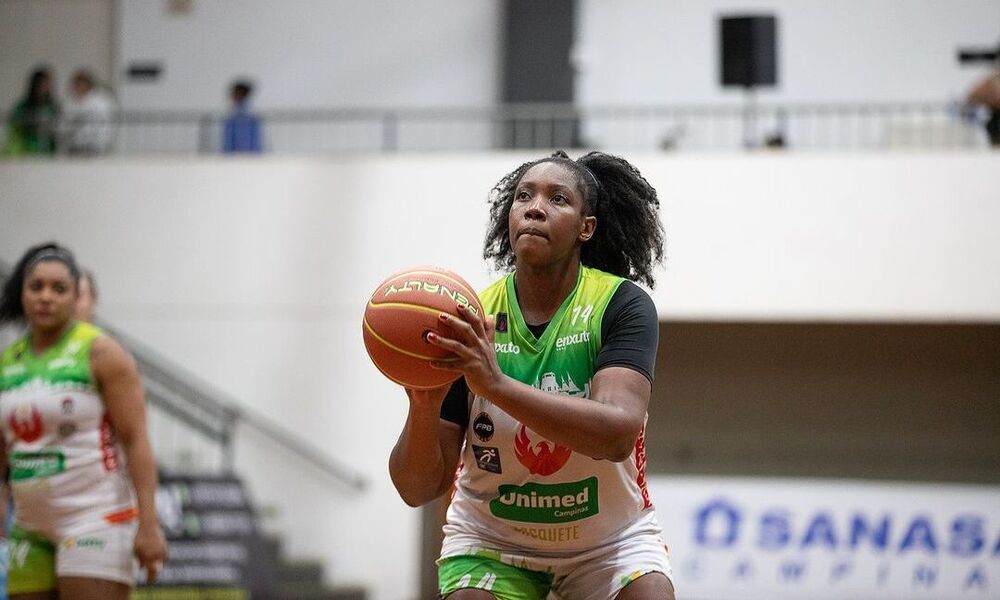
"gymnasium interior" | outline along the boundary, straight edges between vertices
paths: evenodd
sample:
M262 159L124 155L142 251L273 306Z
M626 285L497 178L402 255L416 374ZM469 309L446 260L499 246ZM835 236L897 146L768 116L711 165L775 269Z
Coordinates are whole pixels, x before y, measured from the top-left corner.
M564 148L573 159L594 149L626 157L657 190L666 243L652 295L659 320L659 346L645 434L647 482L670 552L677 597L689 600L810 599L984 599L1000 597L1000 152L987 127L1000 111L972 93L982 81L1000 80L1000 0L618 0L348 2L340 0L0 0L0 197L0 280L29 246L52 239L68 246L99 283L96 321L134 354L144 379L150 434L161 478L156 505L172 551L157 586L137 586L134 599L298 598L312 600L423 600L437 597L436 567L446 500L413 509L400 500L386 465L407 414L407 396L372 365L361 340L362 315L371 292L388 274L419 264L447 267L481 290L500 276L482 257L491 187L520 164ZM55 98L67 108L53 124L54 147L39 154L4 146L29 74L43 66L51 72ZM70 77L85 68L110 100L101 145L74 152ZM233 82L250 83L248 111L258 129L252 148L230 145ZM4 347L21 333L12 327L0 332Z

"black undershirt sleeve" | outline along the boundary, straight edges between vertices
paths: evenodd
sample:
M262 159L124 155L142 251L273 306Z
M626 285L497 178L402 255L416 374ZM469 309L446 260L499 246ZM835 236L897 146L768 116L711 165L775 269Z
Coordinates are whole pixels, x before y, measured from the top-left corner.
M644 290L630 281L623 281L612 297L605 311L602 321L602 345L596 361L595 372L605 367L616 366L630 368L642 374L652 383L658 343L659 325L655 306L652 300Z
M602 344L595 367L595 372L608 366L618 366L632 369L642 374L652 383L658 342L659 326L655 306L647 293L631 281L624 281L615 292L606 308L601 325ZM443 402L440 415L443 419L467 428L469 421L469 390L463 377L452 384ZM547 324L532 329L536 336L541 336Z
M453 383L446 396L441 407L440 418L455 423L464 428L468 427L469 417L469 392L467 384L463 376Z

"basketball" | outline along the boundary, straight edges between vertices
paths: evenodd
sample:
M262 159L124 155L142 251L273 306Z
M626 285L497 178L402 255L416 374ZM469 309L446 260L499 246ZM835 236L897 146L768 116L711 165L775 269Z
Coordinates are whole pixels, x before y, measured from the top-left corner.
M461 373L434 369L429 361L454 359L454 355L426 340L426 333L434 332L445 337L452 337L452 332L440 324L439 315L443 311L458 317L457 305L467 305L476 314L483 318L483 309L479 299L472 287L458 275L447 270L433 267L418 267L392 275L380 284L372 295L366 307L363 323L363 337L367 352L377 368L389 379L405 387L417 389L428 389L442 386L458 379Z

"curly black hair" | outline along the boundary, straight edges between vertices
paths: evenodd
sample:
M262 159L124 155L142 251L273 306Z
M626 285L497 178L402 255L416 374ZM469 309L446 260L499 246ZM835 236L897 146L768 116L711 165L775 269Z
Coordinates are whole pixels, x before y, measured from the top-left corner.
M659 201L655 190L633 165L619 157L599 152L590 152L573 161L565 152L560 150L547 157L525 163L506 175L494 187L489 197L490 221L484 245L484 256L498 270L510 271L514 268L515 258L510 242L508 217L518 183L531 167L544 162L552 162L569 167L576 175L578 185L582 193L587 214L597 218L596 232L581 248L581 261L584 265L654 287L653 269L663 258L664 233L659 218Z
M53 242L49 242L30 247L19 260L10 276L4 283L0 296L0 324L24 321L25 314L21 298L23 285L29 269L39 262L52 260L61 262L67 266L76 285L79 286L80 271L72 252L68 249Z

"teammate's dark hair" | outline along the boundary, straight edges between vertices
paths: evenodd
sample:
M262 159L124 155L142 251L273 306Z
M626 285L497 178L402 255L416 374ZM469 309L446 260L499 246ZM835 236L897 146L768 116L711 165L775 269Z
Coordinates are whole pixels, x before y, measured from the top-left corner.
M619 157L599 152L591 152L573 161L564 151L557 151L548 157L525 163L501 179L490 193L490 221L484 246L484 258L491 261L498 270L509 270L514 267L515 258L510 242L508 217L519 181L531 167L544 162L552 162L566 166L574 172L585 203L584 210L598 219L594 235L581 248L581 261L584 265L651 286L655 285L653 269L663 258L664 232L659 220L659 201L655 190L632 164Z
M79 284L80 272L72 252L52 241L34 246L28 249L15 266L10 276L4 283L0 296L0 324L5 323L23 321L25 316L24 310L21 298L23 285L29 269L39 262L54 261L61 262L67 266L76 286Z

